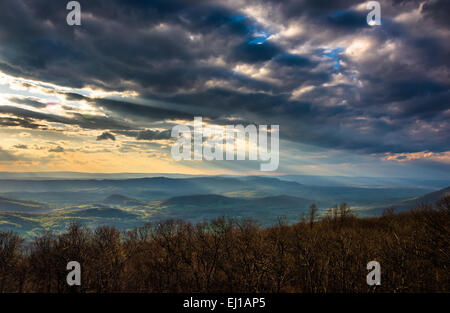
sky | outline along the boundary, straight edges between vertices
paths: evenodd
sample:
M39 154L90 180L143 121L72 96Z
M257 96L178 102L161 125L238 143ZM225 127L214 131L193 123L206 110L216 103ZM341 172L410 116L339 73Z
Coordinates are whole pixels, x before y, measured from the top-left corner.
M450 63L450 27L449 23L450 1L441 0L413 1L381 0L381 25L369 26L365 18L369 12L364 1L238 0L209 1L167 0L154 1L122 0L81 1L81 25L68 26L66 1L38 0L0 1L0 171L24 172L65 171L100 173L132 172L146 173L221 174L247 175L252 174L286 174L450 178ZM191 125L195 116L201 116L205 124L220 127L232 124L279 125L279 166L276 172L260 172L258 161L174 161L170 152L175 138L171 137L171 128L178 124Z

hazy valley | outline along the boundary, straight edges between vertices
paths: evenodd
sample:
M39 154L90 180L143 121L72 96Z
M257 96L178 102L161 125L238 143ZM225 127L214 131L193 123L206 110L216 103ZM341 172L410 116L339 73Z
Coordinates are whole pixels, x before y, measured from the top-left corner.
M373 180L373 185L367 185L367 179L362 178L351 181L345 178L296 176L276 177L249 176L245 177L218 176L184 177L156 177L138 178L104 177L100 178L80 177L65 179L58 177L7 177L3 174L0 181L0 230L10 230L30 238L47 231L62 232L71 223L75 221L90 227L109 225L124 230L143 225L151 221L161 221L169 219L181 219L193 222L200 222L223 216L238 218L251 218L266 227L275 224L280 216L291 224L297 222L314 202L319 208L319 214L325 214L333 206L343 202L348 203L359 217L381 215L384 208L393 207L398 211L408 210L423 202L432 202L449 192L445 181L424 181L415 183L421 187L402 186L400 181L389 180L390 186L382 185L387 182Z

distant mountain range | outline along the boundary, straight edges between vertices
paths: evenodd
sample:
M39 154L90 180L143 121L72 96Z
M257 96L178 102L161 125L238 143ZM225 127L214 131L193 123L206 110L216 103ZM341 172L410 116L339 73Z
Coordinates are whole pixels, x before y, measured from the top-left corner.
M352 186L338 184L327 186L316 185L300 183L291 177L248 176L242 177L223 176L177 177L154 177L123 179L0 179L0 230L11 230L31 237L45 230L63 231L69 223L76 221L91 227L110 225L122 229L129 229L149 222L170 219L181 219L193 222L199 222L223 216L235 218L252 218L264 226L273 225L281 215L290 223L295 223L300 219L303 213L307 213L313 202L319 207L319 214L323 214L329 208L342 202L347 202L359 216L371 216L380 215L385 208L393 206L398 211L410 210L420 203L434 202L449 192L449 187L439 190L435 188L393 187L380 186L374 187Z
M407 177L409 178L393 177L360 177L338 176L325 176L303 175L285 175L277 177L284 180L293 181L308 185L323 186L343 186L366 187L407 187L440 189L448 186L450 182L450 179L437 179L415 178Z
M401 187L432 188L437 189L447 187L450 181L450 177L445 179L440 179L416 177L366 177L344 176L329 176L307 175L280 175L278 176L270 176L283 180L298 182L305 185L324 186L342 186L365 187ZM25 180L66 180L113 179L118 180L142 178L152 178L157 177L178 178L210 177L212 176L199 175L156 173L95 173L73 172L0 172L0 180L8 180L12 179ZM243 176L223 175L219 175L219 177L232 178L237 178Z
M450 187L448 187L443 189L433 192L426 194L422 196L393 203L388 206L394 208L394 212L402 212L406 211L411 210L420 206L421 205L433 205L440 199L450 194ZM370 215L380 215L384 211L385 207L383 208L375 208L370 210Z
M0 196L51 203L56 205L73 204L84 204L96 201L100 201L112 194L118 194L143 201L165 200L171 197L198 194L216 194L234 197L258 197L284 195L334 202L345 201L356 204L369 204L373 202L399 200L404 198L417 196L436 190L436 188L370 187L340 186L324 186L308 185L272 177L254 176L238 177L204 176L205 177L173 178L161 177L126 179L79 179L23 180L19 179L11 180L0 180Z

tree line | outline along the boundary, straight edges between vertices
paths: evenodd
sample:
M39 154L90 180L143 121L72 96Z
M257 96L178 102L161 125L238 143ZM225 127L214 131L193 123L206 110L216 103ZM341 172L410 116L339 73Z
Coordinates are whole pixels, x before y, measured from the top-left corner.
M64 234L45 233L30 242L11 232L0 232L0 292L33 292L56 293L81 292L149 292L153 293L180 292L241 292L256 293L265 292L338 293L355 292L360 293L383 292L450 292L450 196L438 200L435 206L423 205L412 211L397 214L387 209L381 217L359 218L353 215L347 205L343 204L318 219L315 205L297 224L287 225L282 218L273 227L263 228L252 220L220 218L209 222L194 224L179 220L152 223L127 231L120 231L115 228L106 226L91 229L72 223ZM81 286L69 286L66 281L67 271L66 266L69 261L78 261L81 266ZM366 283L367 263L374 260L381 265L381 285L370 286Z

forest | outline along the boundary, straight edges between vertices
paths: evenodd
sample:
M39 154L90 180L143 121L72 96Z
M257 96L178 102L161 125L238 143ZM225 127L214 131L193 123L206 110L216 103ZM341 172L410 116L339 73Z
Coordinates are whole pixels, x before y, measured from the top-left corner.
M93 229L74 223L62 234L47 232L29 241L12 232L0 232L0 293L109 293L122 292L145 293L179 293L183 292L216 293L226 292L235 293L401 293L450 292L450 196L445 196L433 205L420 205L412 211L396 213L394 209L386 209L382 216L358 218L345 203L330 210L326 215L318 216L315 206L294 225L288 225L281 216L276 225L264 228L250 219L230 219L225 217L194 224L178 220L151 223L128 231L120 231L113 227L103 226ZM68 273L66 266L72 260L81 264L81 286L69 286L65 280ZM371 261L378 261L381 267L381 285L369 286L366 281L367 265Z

